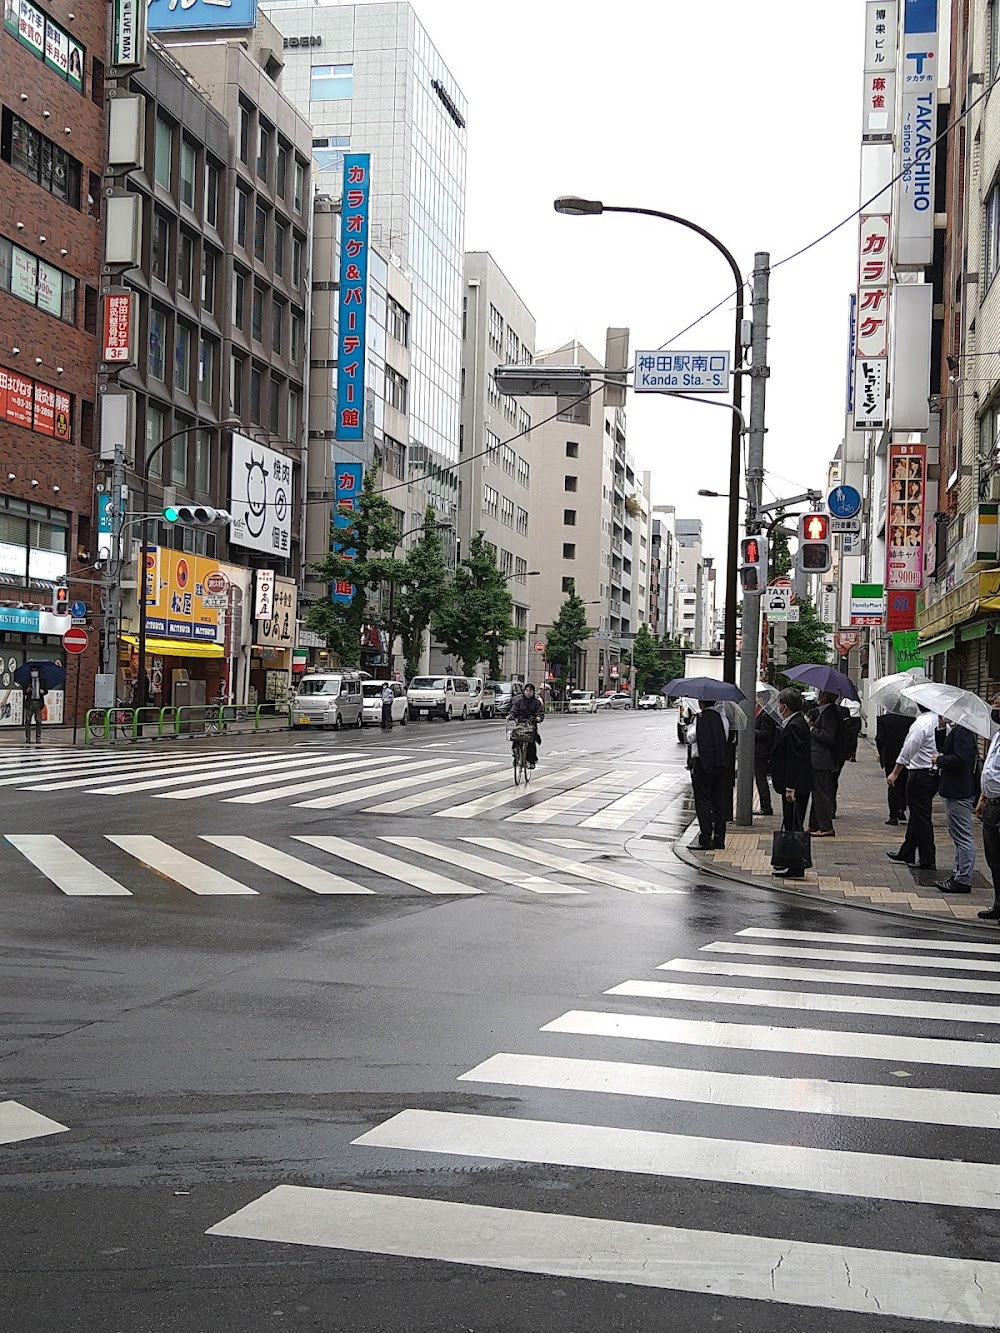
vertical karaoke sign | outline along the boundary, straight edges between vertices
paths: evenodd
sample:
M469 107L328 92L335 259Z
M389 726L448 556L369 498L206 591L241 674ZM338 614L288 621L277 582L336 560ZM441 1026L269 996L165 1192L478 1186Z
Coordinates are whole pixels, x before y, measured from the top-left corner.
M335 436L342 441L362 441L364 436L366 320L367 306L370 182L370 154L345 154L343 184L340 270L339 275L339 320L337 346L337 390Z
M333 522L335 529L351 528L355 520L355 511L359 508L363 479L363 465L359 462L340 462L335 464L335 504ZM346 577L334 580L331 589L331 600L336 603L348 603L352 601L355 590L354 586ZM346 560L352 559L356 554L355 549L338 544L336 552Z

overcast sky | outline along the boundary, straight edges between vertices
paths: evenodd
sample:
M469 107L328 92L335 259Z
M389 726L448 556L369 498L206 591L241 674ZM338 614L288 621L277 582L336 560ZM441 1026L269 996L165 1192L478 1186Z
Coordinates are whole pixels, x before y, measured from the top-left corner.
M858 203L864 0L839 0L833 7L790 0L413 0L414 6L469 101L466 248L490 251L536 316L540 349L577 337L601 357L606 325L630 326L633 350L661 345L732 290L728 267L707 241L662 220L615 216L568 218L553 213L552 198L569 193L661 209L692 219L718 236L749 274L756 250L768 250L775 263L851 213ZM850 223L806 255L777 270L772 277L766 460L770 487L782 495L825 484L827 465L840 443L844 428L848 300L856 269L856 224ZM727 490L730 414L714 407L629 395L628 440L640 468L651 470L653 500L705 521L708 552L724 557L725 502L697 498L698 487ZM731 303L675 344L679 348L731 347L734 312Z

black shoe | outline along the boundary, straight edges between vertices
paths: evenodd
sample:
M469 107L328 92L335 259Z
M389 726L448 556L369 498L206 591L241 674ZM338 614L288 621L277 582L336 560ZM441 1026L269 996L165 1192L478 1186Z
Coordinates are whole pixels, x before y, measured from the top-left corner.
M725 849L726 844L724 839L722 840L717 840L711 844L712 849Z
M890 852L892 851L886 853L887 857L895 862L913 866L915 862L907 858L900 852Z
M760 812L761 815L772 816L774 813L773 808L769 807L767 808L762 808Z
M790 868L783 867L771 870L772 876L775 877L790 879L804 879L804 872Z
M885 821L886 826L898 826L900 822L897 818L890 818Z
M927 864L919 863L916 864L915 868L920 871L932 871L936 870L936 862L925 863Z
M936 883L935 888L942 893L951 893L960 894L971 893L972 889L972 885L951 879L945 881Z
M1000 906L995 906L989 909L978 912L977 915L979 919L987 920L1000 921Z

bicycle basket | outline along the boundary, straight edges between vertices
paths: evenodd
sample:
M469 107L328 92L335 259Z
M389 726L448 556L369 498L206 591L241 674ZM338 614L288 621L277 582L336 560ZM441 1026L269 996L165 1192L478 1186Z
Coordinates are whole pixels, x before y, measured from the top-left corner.
M511 738L512 742L530 741L534 739L535 733L534 727L531 723L517 722L513 727L511 733Z

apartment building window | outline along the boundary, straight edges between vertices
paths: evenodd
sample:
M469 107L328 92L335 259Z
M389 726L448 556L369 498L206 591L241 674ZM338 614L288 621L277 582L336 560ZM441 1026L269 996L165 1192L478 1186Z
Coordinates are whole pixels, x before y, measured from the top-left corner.
M154 123L154 150L153 173L155 183L169 191L172 183L172 166L173 126L161 117L156 115Z
M256 365L251 365L249 385L249 410L250 420L256 424L261 424L261 411L263 388L263 371Z
M232 307L231 319L233 324L242 330L244 329L245 309L246 277L239 270L235 270L234 275Z
M300 429L301 413L301 402L299 390L289 388L287 399L288 439L293 443L297 442Z
M499 567L501 572L505 575L512 575L514 566L514 558L512 553L501 548L499 554Z
M513 449L509 445L505 444L501 447L501 454L500 461L504 472L513 477L515 473L516 461L516 455Z
M152 403L147 403L145 418L144 451L144 462L148 460L148 475L159 481L162 477L162 451L157 452L153 458L153 452L164 438L165 412Z
M0 157L26 178L40 185L52 195L75 208L80 209L81 166L77 160L4 107L0 132Z
M75 323L76 279L8 241L0 237L0 289L68 323Z
M216 344L214 340L202 335L199 345L198 380L197 396L200 402L211 403L213 398L214 372L216 353Z
M527 561L522 557L517 557L515 561L515 572L514 576L516 581L522 584L526 582L527 568Z
M506 350L506 359L509 364L515 364L519 363L521 354L521 346L519 337L509 325L507 329Z
M170 482L175 485L186 487L188 474L188 445L190 436L185 435L174 439L169 446L170 454ZM189 423L177 418L176 425L178 429Z
M305 170L302 164L296 159L293 175L293 206L296 213L302 212L304 202Z
M311 67L310 92L310 100L350 100L353 95L353 64L336 64L334 65L319 65Z
M258 205L255 209L254 244L254 255L260 261L264 263L266 256L267 211Z
M530 464L523 458L518 455L517 462L517 480L520 485L528 487L530 482Z
M302 242L298 237L294 237L292 243L291 281L293 286L297 289L301 286L302 276Z
M293 311L290 317L289 360L294 364L298 364L301 356L302 326L302 319L301 315Z
M574 475L564 475L564 490L567 492L576 492L578 485L578 478Z
M521 535L527 535L529 518L528 511L521 507L517 507L517 513L516 526L517 532Z
M195 245L193 236L182 228L178 258L177 282L178 292L190 300L192 293L194 277L194 255Z
M575 582L573 576L563 576L561 580L561 590L563 593L572 594L575 589Z
M400 413L406 415L408 408L408 381L391 367L386 366L385 370L386 392L386 401Z
M576 547L575 543L563 543L562 550L563 559L570 560L575 560L576 556Z
M503 525L510 527L514 527L514 504L508 497L502 496L500 502L500 520Z
M214 227L218 225L219 167L211 161L206 161L205 174L204 216L207 223Z
M511 396L504 396L503 401L503 413L508 422L512 425L516 424L517 416L517 406L516 399Z
M284 272L287 246L288 226L276 221L274 229L274 269L276 274L283 276Z
M210 490L211 439L208 430L200 429L194 434L194 489L199 492L206 493Z
M186 394L190 394L191 359L192 353L192 332L190 327L177 320L175 328L174 353L174 388Z
M487 395L490 406L499 411L501 407L502 399L493 376L487 376Z
M243 405L243 382L245 366L244 358L234 354L231 358L230 371L230 404L233 415L242 417Z
M251 322L251 336L254 341L259 342L263 341L264 295L264 289L255 284L252 297Z
M196 163L197 155L195 146L182 137L180 153L180 202L193 210L195 203Z
M268 428L271 434L278 435L280 431L280 409L283 380L272 375L270 389L269 414Z
M409 347L409 313L397 302L390 296L387 300L387 314L388 330L391 336L404 347Z
M486 458L491 463L498 463L500 455L500 441L498 436L487 427L484 431Z
M563 520L565 526L576 526L577 511L574 509L564 509Z
M990 284L1000 268L1000 182L997 182L990 191L985 204L985 256L984 273L986 287Z
M239 124L238 131L239 159L245 164L249 164L249 154L251 113L250 109L241 101L239 105Z
M565 448L566 457L571 458L575 458L579 457L579 443L574 441L567 441Z
M283 355L283 346L284 316L285 306L282 301L272 298L271 341L272 352L278 355Z
M248 217L250 205L250 199L249 192L241 187L237 187L236 194L236 238L238 243L244 250L247 246Z
M525 435L531 430L531 421L529 415L523 409L519 409L518 414L518 428L520 434Z
M166 331L167 324L166 314L162 311L152 307L149 316L148 347L148 372L150 376L162 382L165 378L165 365Z
M488 485L484 485L483 498L483 507L486 514L491 517L497 517L499 504L499 492L494 488Z
M204 312L211 313L215 312L217 279L217 256L215 251L209 246L203 243L202 252L201 295L201 305Z
M151 243L151 272L153 277L166 284L169 280L169 261L172 244L172 223L170 218L156 211L153 216Z
M488 334L490 347L499 355L502 351L504 327L504 321L500 313L491 302L489 316L489 329Z
M262 180L266 181L269 169L273 138L273 131L265 122L261 121L258 128L258 143L256 163L256 175Z
M290 153L289 147L285 144L279 142L276 159L276 171L275 192L280 198L284 199L287 187L287 171Z
M1000 69L1000 3L996 0L990 0L988 17L989 37L989 67L991 71L990 83Z

